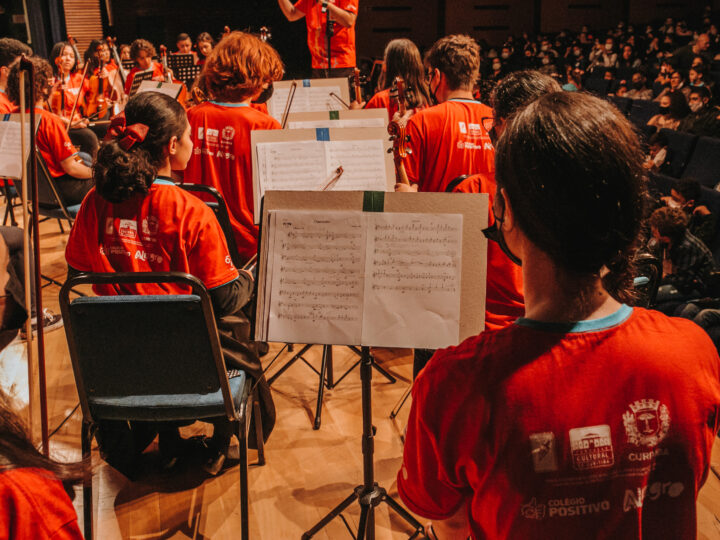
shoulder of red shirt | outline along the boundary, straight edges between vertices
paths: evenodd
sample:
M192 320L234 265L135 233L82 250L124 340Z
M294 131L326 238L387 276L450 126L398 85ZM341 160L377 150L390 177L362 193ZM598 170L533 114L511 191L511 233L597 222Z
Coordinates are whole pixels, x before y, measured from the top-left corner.
M376 93L372 97L367 103L365 108L387 108L390 102L390 89L386 89Z

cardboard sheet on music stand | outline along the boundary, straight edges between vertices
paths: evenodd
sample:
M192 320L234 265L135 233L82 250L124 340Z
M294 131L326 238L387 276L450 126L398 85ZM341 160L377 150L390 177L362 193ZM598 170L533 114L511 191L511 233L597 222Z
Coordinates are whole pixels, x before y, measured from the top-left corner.
M134 96L137 92L142 83L146 81L151 81L153 76L153 71L151 68L150 70L140 71L136 72L133 76L132 84L130 88L129 97Z
M182 83L176 83L148 80L143 80L137 89L136 94L152 91L164 94L174 99L177 99L182 89Z
M318 131L314 129L304 129L282 130L259 130L251 132L251 147L253 171L254 212L255 222L259 223L262 194L265 190L261 183L258 170L258 160L256 148L259 143L276 143L298 141L316 141ZM381 140L383 145L383 156L385 167L386 191L394 191L395 180L394 164L391 152L392 146L386 128L378 127L374 128L332 128L328 130L330 141L375 140ZM309 186L300 186L297 190L312 190L317 188ZM324 178L317 178L317 184L323 183ZM341 190L341 182L338 182L338 189Z
M349 79L341 77L339 78L286 80L274 82L274 93L268 102L268 110L271 116L280 121L285 108L288 92L293 82L297 84L295 96L290 112L308 112L344 109L343 105L334 98L329 96L329 92L339 89L339 97L346 103L350 103ZM308 88L328 88L327 104L320 108L308 111L307 109L299 107L299 94Z
M386 108L379 108L377 109L367 109L312 112L299 112L288 114L287 128L294 129L325 127L329 128L340 127L382 127L387 128L388 122L388 112ZM357 122L357 125L343 125L346 121ZM358 125L363 123L368 125Z
M487 226L489 207L488 194L436 193L384 193L384 213L463 214L462 237L460 311L459 316L458 343L484 330L487 262L487 240L481 232ZM339 210L363 210L365 192L306 192L268 191L264 197L258 267L258 287L265 287L267 275L268 215L274 210L311 210L316 212ZM382 347L389 345L382 343L328 343L340 345L365 345ZM396 347L418 348L418 344L410 342L396 343L392 345ZM259 294L257 321L262 321L259 312L261 308ZM275 340L283 341L282 336L273 336ZM447 346L455 345L449 342Z
M26 131L27 138L25 147L26 153L21 157L20 131L20 114L7 114L0 117L0 178L7 178L18 180L22 179L22 164L28 163L30 148L30 129ZM39 125L42 116L37 114L35 131ZM27 114L27 121L29 127L29 114Z

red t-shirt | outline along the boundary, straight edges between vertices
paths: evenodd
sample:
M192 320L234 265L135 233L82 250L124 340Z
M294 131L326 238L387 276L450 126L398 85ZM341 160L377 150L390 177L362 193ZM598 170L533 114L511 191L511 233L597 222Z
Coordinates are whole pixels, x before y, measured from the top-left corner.
M394 115L398 110L396 102L390 99L390 88L378 92L369 100L365 106L366 109L386 108L388 112L388 117L391 122ZM422 110L427 107L418 107L413 110L416 111Z
M407 133L410 137L409 145L413 152L404 161L409 180L419 185L419 191L432 192L443 192L450 181L463 174L494 173L494 148L487 132L482 125L482 117L493 117L491 108L476 101L467 99L453 99L417 112L407 123Z
M70 118L75 103L82 88L82 92L75 111L82 116L84 111L85 103L85 99L90 88L89 81L89 77L85 78L84 83L82 72L76 71L69 76L64 85L64 106L63 113L66 118Z
M252 103L251 101L250 106L251 108L264 113L264 114L269 115L268 109L266 103Z
M321 12L322 8L321 3L316 0L301 0L294 4L294 7L304 13L307 27L308 45L312 59L312 68L319 69L327 68L326 29L326 15ZM334 33L331 43L331 54L332 68L339 68L356 67L355 35L354 23L351 27L345 27L336 22L334 26ZM358 0L328 0L339 8L357 15L358 11Z
M523 320L502 330L482 333L453 348L438 351L415 380L402 469L398 474L398 491L411 512L440 521L466 507L473 538L617 538L696 538L696 497L708 474L712 446L719 426L720 388L720 358L706 333L691 321L666 317L658 312L625 306L607 318L566 325Z
M79 529L76 513L68 496L59 480L50 471L34 468L19 468L0 472L0 538L18 540L42 539L65 540L82 540L82 535Z
M126 78L125 85L124 89L126 94L129 95L132 84L134 78L136 73L143 71L145 71L136 66L131 69ZM165 74L163 65L158 62L152 62L152 69L153 73L152 76L152 80L160 80L164 79Z
M120 204L110 203L98 195L94 188L85 197L70 234L65 254L68 264L77 270L91 272L159 272L178 271L188 273L200 279L207 289L219 287L237 278L239 273L233 265L222 230L211 209L201 200L166 180L157 179L145 197L138 195ZM180 294L190 292L187 288L171 284L135 284L118 286L122 294ZM99 294L119 294L115 286L99 286L95 288Z
M12 112L16 107L14 103L9 100L5 91L0 91L0 114L7 114Z
M77 153L69 137L64 124L58 116L42 109L36 107L36 113L40 114L41 118L38 128L37 135L37 147L41 154L48 168L48 171L53 178L59 177L66 174L61 165L62 161ZM14 112L20 111L18 106Z
M496 242L489 241L487 253L487 272L485 330L494 330L503 328L524 315L524 305L522 271L521 267L515 264L505 255ZM491 209L496 191L495 173L486 175L473 175L458 184L452 192L471 193L487 193L489 197L489 214L488 227L494 223L494 216Z
M280 124L273 118L248 106L239 104L223 104L211 101L207 101L188 110L188 115L194 147L192 156L184 173L184 182L203 184L216 188L223 196L227 204L239 254L246 261L257 253L257 241L258 227L254 224L253 211L254 206L253 197L251 142L251 131L258 130L280 129Z

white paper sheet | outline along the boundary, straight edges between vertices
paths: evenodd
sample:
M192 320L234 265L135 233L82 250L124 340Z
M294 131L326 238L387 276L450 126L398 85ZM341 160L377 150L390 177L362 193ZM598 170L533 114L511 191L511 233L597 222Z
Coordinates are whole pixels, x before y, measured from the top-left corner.
M386 123L384 119L379 117L372 118L361 118L329 120L331 119L320 120L289 121L287 127L291 129L324 128L337 128L380 127L385 127Z
M459 330L461 278L462 230L463 218L461 214L372 213L368 224L365 281L365 305L362 344L389 347L405 347L412 343L416 348L435 349L457 344L459 339Z
M301 82L297 85L290 112L313 112L344 109L343 105L338 101L330 96L331 92L338 96L342 96L340 86L334 86L304 87ZM270 115L281 122L282 117L290 91L290 87L284 87L282 88L275 88L274 92L268 103L268 111Z
M5 177L15 179L20 179L22 175L22 167L27 161L29 155L30 137L30 126L29 122L27 123L26 136L26 152L24 156L21 156L21 123L17 121L8 120L10 121L0 121L0 177Z
M272 274L266 283L271 283L267 339L271 341L328 344L359 344L361 338L363 317L364 269L364 257L366 234L365 215L361 212L272 211L271 216L274 222L269 236L273 236L271 258Z
M182 86L180 83L161 82L149 80L145 80L140 83L136 93L148 92L149 91L161 93L175 99L179 96Z

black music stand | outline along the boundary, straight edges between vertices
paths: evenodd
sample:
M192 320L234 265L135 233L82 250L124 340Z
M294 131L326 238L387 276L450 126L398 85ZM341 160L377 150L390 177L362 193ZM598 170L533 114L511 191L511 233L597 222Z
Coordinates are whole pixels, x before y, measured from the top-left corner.
M136 93L142 81L148 80L152 80L153 74L153 69L149 69L151 70L139 71L134 74L132 82L128 96L131 97Z
M372 357L367 346L362 346L361 351L360 370L362 393L362 405L363 427L362 443L363 463L363 484L356 487L350 495L331 511L311 529L303 534L302 539L306 540L311 538L339 515L345 522L342 512L358 499L361 511L356 540L375 540L375 528L374 511L375 507L384 502L390 506L399 516L414 528L414 533L410 536L411 540L425 534L424 527L411 514L392 498L388 495L386 490L377 483L374 478L374 437L375 429L372 423L371 381L372 377Z
M135 62L132 60L122 60L122 67L127 71L128 71L132 70L135 66Z
M203 67L195 64L195 58L193 54L174 54L168 55L167 60L169 69L172 70L174 78L183 82L189 90L198 75Z

